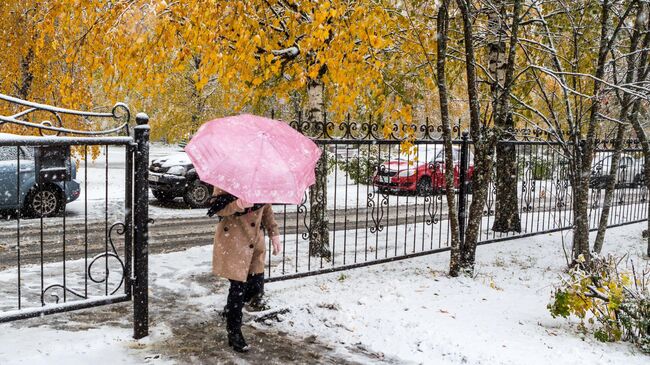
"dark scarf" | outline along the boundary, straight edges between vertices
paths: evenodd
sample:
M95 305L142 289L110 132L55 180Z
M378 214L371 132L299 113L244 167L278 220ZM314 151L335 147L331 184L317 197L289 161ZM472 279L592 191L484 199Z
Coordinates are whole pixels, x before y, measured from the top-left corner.
M225 193L226 194L221 194L213 198L212 199L211 205L207 213L208 216L211 217L215 215L219 211L225 208L229 204L233 202L238 199L238 198L231 194ZM244 212L236 212L234 216L239 216L244 215L250 212L255 211L263 207L266 204L255 204L251 207L245 208Z

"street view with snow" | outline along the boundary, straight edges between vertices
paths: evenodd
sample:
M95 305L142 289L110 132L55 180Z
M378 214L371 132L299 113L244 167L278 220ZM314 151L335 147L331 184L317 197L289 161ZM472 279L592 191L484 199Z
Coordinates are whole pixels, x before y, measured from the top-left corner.
M0 213L0 365L208 364L649 365L650 355L650 0L180 0L1 0L0 9Z

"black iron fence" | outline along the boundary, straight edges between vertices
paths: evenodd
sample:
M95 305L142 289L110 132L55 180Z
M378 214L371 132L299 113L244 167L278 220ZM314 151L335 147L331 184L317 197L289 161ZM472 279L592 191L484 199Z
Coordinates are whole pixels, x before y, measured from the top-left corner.
M9 133L0 133L0 213L5 218L0 221L0 323L20 319L134 300L134 332L136 338L145 337L148 331L147 303L148 187L147 181L149 128L147 115L139 113L136 118L137 126L131 130L129 109L123 104L117 104L110 112L102 113L76 111L27 102L0 94L0 100L10 103L7 109L23 109L10 116L0 116L0 125L22 133L27 129L40 132L41 136L21 136ZM108 122L119 124L104 131L75 130L63 127L65 117ZM34 119L42 118L43 112L56 122L33 123Z
M328 245L331 257L309 256L309 243L313 236L310 227L310 204L307 193L299 206L275 206L276 218L282 230L283 252L279 257L271 256L269 246L267 280L274 281L330 272L446 251L450 249L451 238L444 178L445 152L442 140L438 139L439 129L428 124L407 126L415 135L414 149L404 151L399 126L388 136L382 135L372 123L357 125L346 121L341 126L325 122L325 132L316 133L314 140L323 150L328 160L327 210L325 214L330 230ZM544 132L525 130L526 138L504 142L513 145L516 158L516 207L521 223L520 232L499 233L493 230L496 200L495 177L500 165L495 161L492 181L485 202L479 236L480 244L569 229L573 226L572 198L573 193L569 178L570 166L558 143L539 141ZM623 152L616 180L616 187L608 222L610 227L644 221L648 213L647 191L643 176L643 158L637 145L630 141ZM464 212L472 204L473 144L456 130L452 149L456 206L460 206L459 216L467 218ZM596 229L599 221L613 151L601 140L594 159L590 182L589 219L591 229ZM306 124L293 122L295 128L306 131ZM462 168L461 159L467 159L467 168Z
M148 326L147 265L148 241L148 128L146 115L136 116L137 126L131 131L128 124L130 117L126 106L119 104L109 113L88 113L44 106L0 95L0 99L27 109L10 116L0 116L0 126L11 124L20 128L36 128L44 133L67 134L75 137L22 137L0 133L0 213L11 217L0 223L0 322L132 300L134 304L134 328L136 338L146 336ZM329 222L328 257L310 255L309 244L314 237L308 194L298 206L281 205L273 207L282 233L283 253L273 257L269 246L267 281L275 281L381 263L450 250L451 236L443 169L453 167L454 191L462 226L465 222L465 212L472 202L473 146L459 126L453 127L452 161L447 161L439 127L430 124L394 126L387 135L372 121L358 125L347 120L338 125L326 121L315 127L300 120L291 124L298 130L312 137L327 156L326 210L321 217ZM516 211L521 221L520 232L498 233L493 228L496 213L496 190L492 182L485 200L479 236L480 244L568 229L573 225L572 189L569 179L570 166L559 144L540 140L549 139L542 131L523 130L524 138L505 142L514 148L516 172L513 178L516 192ZM648 205L641 150L631 141L624 150L616 178L616 188L608 223L610 227L647 220ZM602 142L595 155L590 183L589 216L590 228L595 229L599 221L613 152ZM102 132L79 131L63 128L64 115L118 121L119 125ZM34 124L29 117L40 111L53 115L55 123ZM411 134L414 148L404 149L403 137ZM495 161L493 175L500 167L499 161ZM123 137L101 137L120 133Z

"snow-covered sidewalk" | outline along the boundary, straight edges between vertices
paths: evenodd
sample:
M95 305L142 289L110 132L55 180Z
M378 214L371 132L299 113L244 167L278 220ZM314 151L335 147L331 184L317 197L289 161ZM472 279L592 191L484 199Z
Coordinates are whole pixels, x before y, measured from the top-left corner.
M244 330L255 349L239 359L226 347L224 330L216 312L225 305L226 281L212 278L210 274L211 246L196 247L187 251L151 256L152 336L142 341L131 340L130 303L0 325L0 364L83 363L101 364L182 363L355 363L492 364L572 364L578 361L593 364L648 364L650 357L639 353L631 345L600 343L589 335L584 335L564 319L552 319L546 308L553 284L565 265L562 250L562 232L479 246L475 279L446 277L449 253L443 253L398 262L267 285L267 292L274 306L290 309L278 321L251 322ZM609 230L604 251L629 254L637 262L641 262L645 243L641 238L643 223Z

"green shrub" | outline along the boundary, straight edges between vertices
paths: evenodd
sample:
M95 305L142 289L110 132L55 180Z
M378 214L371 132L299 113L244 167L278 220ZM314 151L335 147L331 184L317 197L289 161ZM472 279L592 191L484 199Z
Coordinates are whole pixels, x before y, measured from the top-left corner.
M622 267L622 259L610 256L594 259L589 270L577 267L570 269L567 276L562 278L561 282L554 290L551 302L547 306L552 316L567 318L573 315L581 320L581 328L586 331L592 331L595 338L601 341L611 342L620 340L632 342L643 352L650 353L650 294L648 286L650 279L650 269L638 272L628 259L626 267Z

